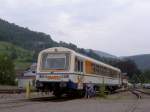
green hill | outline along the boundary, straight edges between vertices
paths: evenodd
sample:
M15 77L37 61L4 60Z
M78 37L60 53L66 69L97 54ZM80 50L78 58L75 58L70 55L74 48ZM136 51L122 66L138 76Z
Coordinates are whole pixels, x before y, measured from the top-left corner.
M57 46L57 43L51 39L50 35L48 35L44 33L32 31L27 28L24 28L14 24L15 23L10 23L4 20L0 19L0 41L3 41L8 42L25 49L30 51L34 53L34 56L33 61L36 61L37 56L38 52L42 50L43 49L54 46Z
M24 69L28 67L31 63L32 62L33 52L26 50L20 47L7 42L0 41L0 54L4 54L8 55L14 60L16 69Z
M144 70L150 70L150 54L144 54L142 55L130 56L126 58L132 59L134 62L135 60L135 62L139 68L139 69Z
M44 33L33 31L32 31L27 28L21 27L12 23L10 23L4 20L0 19L0 54L2 53L6 53L10 55L13 58L15 58L16 68L24 68L29 64L32 62L37 60L37 56L39 52L40 51L47 48L51 47L60 46L66 47L74 50L85 55L93 58L113 65L113 62L114 64L116 60L121 60L119 59L121 58L117 59L117 57L116 57L104 52L100 52L100 51L97 52L93 50L89 50L81 48L79 48L75 45L71 43L66 43L62 41L61 42L57 42L51 39L51 36ZM150 69L150 55L141 55L137 56L132 56L126 57L135 61L135 62L141 70Z
M52 46L54 42L53 41L50 36L51 35L49 35L39 32L32 31L27 28L24 28L19 26L12 23L10 23L1 19L0 20L0 41L5 41L15 44L13 45L17 45L23 48L31 50L41 49L43 48Z
M66 43L62 41L60 42L59 43L51 39L51 36L44 33L33 31L29 30L28 28L24 28L14 24L15 23L10 23L4 20L0 19L0 41L3 41L11 43L14 45L18 46L29 51L33 53L33 57L32 61L36 61L37 60L37 56L39 52L40 51L44 49L52 47L61 46L69 48L75 50L75 51L83 54L96 59L99 60L104 61L106 60L105 57L101 57L97 54L91 50L87 51L86 49L80 48L79 48L75 45L71 43Z

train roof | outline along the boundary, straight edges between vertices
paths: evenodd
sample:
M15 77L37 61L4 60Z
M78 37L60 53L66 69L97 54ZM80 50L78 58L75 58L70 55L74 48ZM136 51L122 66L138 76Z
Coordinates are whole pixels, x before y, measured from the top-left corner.
M67 51L71 52L77 56L81 57L82 58L86 59L93 62L97 64L100 64L101 65L109 68L115 70L119 72L120 72L122 71L118 68L112 66L104 63L95 59L92 58L76 52L75 51L68 48L62 47L51 47L53 48L49 48L41 51L40 53L51 51L57 51L55 50L62 51Z

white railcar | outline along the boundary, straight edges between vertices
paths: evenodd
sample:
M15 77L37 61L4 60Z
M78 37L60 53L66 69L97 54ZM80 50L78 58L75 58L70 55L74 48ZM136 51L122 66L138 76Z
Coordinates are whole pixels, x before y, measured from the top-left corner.
M121 73L120 69L111 66L86 56L80 54L74 51L67 48L61 47L54 47L42 51L39 53L37 67L37 73L36 80L37 84L36 85L38 89L44 89L42 90L48 89L53 92L54 92L55 95L59 95L68 91L73 90L83 90L86 88L84 88L87 83L92 83L96 87L103 83L109 88L111 88L115 89L121 86Z

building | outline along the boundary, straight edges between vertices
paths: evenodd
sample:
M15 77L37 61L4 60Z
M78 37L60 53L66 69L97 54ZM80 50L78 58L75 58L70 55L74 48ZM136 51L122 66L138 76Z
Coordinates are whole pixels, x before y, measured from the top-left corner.
M30 66L30 68L23 72L18 78L18 87L22 89L25 89L27 85L27 84L31 83L29 84L33 87L35 87L36 72L37 65L38 64L34 63Z

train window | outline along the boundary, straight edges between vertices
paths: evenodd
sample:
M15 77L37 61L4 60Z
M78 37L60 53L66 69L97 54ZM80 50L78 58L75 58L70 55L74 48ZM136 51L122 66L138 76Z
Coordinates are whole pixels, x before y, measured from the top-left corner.
M75 71L78 71L78 62L76 58L75 61Z
M114 76L113 75L113 70L110 70L110 77Z
M41 69L46 70L53 70L56 69L54 70L59 69L68 69L69 65L68 67L69 63L69 55L66 53L45 53L42 55L41 68Z
M99 69L100 74L102 74L102 66L100 64Z
M77 60L77 71L81 72L80 71L81 65L79 60Z
M106 68L102 67L102 72L104 76L105 74L105 69Z
M99 65L96 65L96 74L99 74Z
M113 69L112 71L111 69L111 77L113 77L114 73Z
M83 61L80 61L80 71L83 72Z
M107 68L103 67L103 74L106 75L106 69Z
M94 73L95 72L94 68L94 64L93 63L91 64L92 68L92 73Z
M93 74L97 73L96 72L96 65L94 64L92 64Z
M106 71L106 75L109 76L110 76L110 69L107 68Z
M117 78L118 76L118 72L116 70L115 73L114 78Z
M97 74L97 75L101 73L101 67L99 65L93 64L91 65L92 67L93 74Z
M75 71L78 72L83 72L83 61L76 58L75 61Z
M113 70L111 72L111 77L116 78L117 76L117 72Z
M106 76L110 75L108 73L108 68L104 69L106 70L105 73Z

